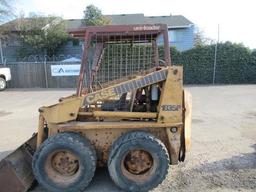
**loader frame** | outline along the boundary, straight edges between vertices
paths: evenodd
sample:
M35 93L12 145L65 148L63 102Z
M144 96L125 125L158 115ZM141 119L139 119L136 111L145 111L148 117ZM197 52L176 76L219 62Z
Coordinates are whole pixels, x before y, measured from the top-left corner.
M171 157L171 164L177 164L180 159L180 150L184 144L182 142L181 137L184 127L183 117L184 109L183 101L182 74L182 67L171 67L162 70L168 71L166 82L164 85L163 90L170 89L175 90L171 92L165 91L161 94L160 101L161 105L158 113L146 112L120 112L104 111L78 112L81 108L90 94L84 96L71 98L64 100L57 105L43 108L40 109L40 116L37 141L37 146L40 146L46 137L44 129L44 124L46 121L49 131L48 136L51 136L59 132L68 131L75 131L81 133L91 140L91 141L95 146L97 150L102 152L102 156L100 164L104 165L107 161L109 148L116 139L123 134L128 131L139 129L151 132L159 137L166 145ZM77 121L78 116L95 118L99 120L103 118L105 119L116 120L114 121L95 121L85 122ZM97 92L106 96L106 98L113 96L112 94L103 94L104 90L107 93L111 92L117 85L101 90ZM132 119L135 118L141 120L136 122L126 121L120 121L123 119ZM148 122L143 120L152 118L157 120L156 121ZM91 93L95 95L96 93Z
M184 156L187 142L187 150L189 146L189 136L185 140L180 136L185 134L185 125L190 128L190 120L185 122L185 98L188 93L183 91L183 69L179 66L171 66L169 43L167 29L166 25L159 24L155 25L139 25L119 26L89 27L70 32L74 37L78 38L85 37L85 46L81 68L78 83L76 96L73 96L62 99L60 103L52 106L40 108L40 112L37 143L38 147L44 140L44 139L59 132L70 131L74 131L79 132L91 140L97 151L100 151L99 165L105 165L107 161L109 149L114 141L125 132L135 130L145 130L152 133L162 140L168 149L171 160L171 164L177 164L180 160L184 160ZM156 68L147 72L142 76L136 76L130 80L123 81L112 86L93 91L92 86L92 80L97 73L97 70L88 71L88 55L90 43L95 37L95 34L101 33L105 34L101 38L105 41L111 41L111 36L104 40L106 34L114 32L120 34L124 33L128 40L132 34L135 41L138 34L154 34L156 38L162 35L163 39L165 66L161 67L156 64ZM95 109L85 111L83 106L94 104L99 101L101 102L126 92L136 90L140 88L153 85L151 84L161 84L162 93L161 94L157 112L140 112L102 111ZM83 88L85 74L87 77L87 88ZM78 118L92 119L88 121L79 121ZM48 135L45 134L45 124L47 124L48 131ZM135 119L140 121L128 121L131 119ZM152 81L146 82L150 79L157 79ZM149 119L154 119L154 121L146 121ZM161 76L158 80L156 76ZM108 121L100 121L103 119Z

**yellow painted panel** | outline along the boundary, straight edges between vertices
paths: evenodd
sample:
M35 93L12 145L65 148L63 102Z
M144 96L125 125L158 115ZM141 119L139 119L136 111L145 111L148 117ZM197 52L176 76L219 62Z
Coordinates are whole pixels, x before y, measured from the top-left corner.
M190 139L191 137L191 133L192 117L192 96L188 91L184 91L185 107L185 120L184 124L185 134L185 143L186 151L188 151L190 149L191 145Z
M171 67L168 69L168 73L166 81L164 85L159 104L159 109L158 122L165 123L178 123L182 122L182 108L183 88L183 83L182 79L183 75L183 71L182 67L181 67L173 66L175 67Z
M44 118L47 123L58 123L70 121L76 119L79 111L79 109L82 104L83 98L81 97L74 97L76 98L71 98L63 101L57 104L51 106L45 107L40 108L40 111L42 111L42 114Z

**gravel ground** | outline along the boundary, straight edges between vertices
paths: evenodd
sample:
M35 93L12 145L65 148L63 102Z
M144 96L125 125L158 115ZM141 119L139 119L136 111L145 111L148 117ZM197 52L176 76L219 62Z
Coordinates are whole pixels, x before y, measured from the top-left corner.
M199 86L188 87L193 96L193 119L192 148L190 152L187 156L186 162L181 163L177 166L171 166L166 180L157 188L152 192L183 191L199 192L224 191L256 191L256 90L256 85L247 85L241 86ZM1 127L0 132L1 136L0 145L0 158L4 157L12 150L28 138L36 130L38 114L37 111L40 106L55 103L59 97L71 94L72 90L9 90L0 93L0 123ZM98 169L92 184L85 190L91 192L104 192L111 191L115 192L120 191L112 182L109 177L106 169ZM30 191L36 192L44 191L39 185Z

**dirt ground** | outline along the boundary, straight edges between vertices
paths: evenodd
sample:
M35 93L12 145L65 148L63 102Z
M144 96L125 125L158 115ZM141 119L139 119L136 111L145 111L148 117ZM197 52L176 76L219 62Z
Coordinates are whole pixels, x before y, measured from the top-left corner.
M247 85L241 86L196 86L188 87L193 96L193 119L192 148L190 152L187 156L186 162L170 167L169 173L166 180L157 188L152 191L155 192L180 191L202 192L219 191L256 191L256 85ZM71 94L73 90L8 90L0 93L0 133L1 137L0 144L0 158L2 158L28 138L36 131L38 115L38 108L41 106L55 103L59 97ZM98 169L92 184L85 190L91 192L111 191L115 192L120 191L112 182L109 177L106 169ZM44 192L42 188L37 186L30 191L37 192Z

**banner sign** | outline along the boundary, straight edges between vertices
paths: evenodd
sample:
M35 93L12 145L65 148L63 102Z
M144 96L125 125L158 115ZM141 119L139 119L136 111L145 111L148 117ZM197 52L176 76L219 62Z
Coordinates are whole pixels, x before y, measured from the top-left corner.
M51 65L51 75L54 76L78 76L80 72L80 66L82 65Z

